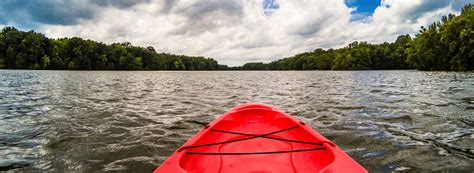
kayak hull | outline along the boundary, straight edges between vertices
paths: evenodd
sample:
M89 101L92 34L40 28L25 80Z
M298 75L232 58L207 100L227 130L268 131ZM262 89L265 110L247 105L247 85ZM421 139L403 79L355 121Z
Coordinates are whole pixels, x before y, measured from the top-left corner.
M304 123L277 109L264 104L250 103L235 107L206 126L177 150L162 164L153 172L158 173L174 172L179 173L208 173L221 172L230 173L237 172L242 173L246 172L259 173L289 173L296 172L301 173L328 172L368 172L333 143Z

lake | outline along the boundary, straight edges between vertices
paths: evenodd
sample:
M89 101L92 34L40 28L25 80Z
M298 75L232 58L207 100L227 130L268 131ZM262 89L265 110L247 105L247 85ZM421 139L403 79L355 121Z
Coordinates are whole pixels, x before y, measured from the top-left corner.
M32 71L0 70L0 171L11 170L81 171L85 172L104 171L151 172L189 138L202 128L191 120L209 122L238 104L250 102L262 102L277 107L309 124L323 135L334 142L369 171L434 171L449 170L455 172L473 172L474 165L474 72L374 71L223 71L201 72L125 71Z

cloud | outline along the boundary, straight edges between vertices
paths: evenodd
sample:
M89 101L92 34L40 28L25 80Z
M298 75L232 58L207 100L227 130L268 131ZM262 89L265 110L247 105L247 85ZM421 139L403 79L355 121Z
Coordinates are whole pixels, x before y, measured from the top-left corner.
M112 7L124 9L132 7L137 4L142 3L149 2L149 0L74 0L3 0L0 4L0 15L3 19L0 23L8 23L19 24L27 26L35 26L39 24L70 25L78 24L84 20L92 20L100 10L105 7Z
M123 9L127 8L132 7L137 4L143 3L150 2L150 0L88 0L88 3L98 5L102 7L114 7Z
M387 0L382 3L382 5L375 10L374 15L374 19L377 21L385 20L389 20L389 22L396 23L416 23L416 21L424 15L449 6L450 2L446 0L442 0L426 1L427 2L419 1L411 1L391 0Z
M372 42L392 41L400 34L415 34L421 25L426 25L449 13L457 13L468 0L384 0L371 16L358 19L353 12L355 9L348 7L343 0L302 0L298 1L286 0L265 0L260 1L252 0L139 0L69 0L44 0L40 1L24 0L11 1L0 2L0 17L8 15L4 13L14 13L3 24L29 23L21 20L25 17L32 23L36 24L35 28L51 37L66 37L79 36L109 43L127 41L140 46L154 46L157 51L179 54L206 56L217 59L221 63L231 65L239 65L251 61L269 61L322 47L327 48L335 48L344 46L350 42L366 40ZM23 4L17 2L23 2L29 5Z

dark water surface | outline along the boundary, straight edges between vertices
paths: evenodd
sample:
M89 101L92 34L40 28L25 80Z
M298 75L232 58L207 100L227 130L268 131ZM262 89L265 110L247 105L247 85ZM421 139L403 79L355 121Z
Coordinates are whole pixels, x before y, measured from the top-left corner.
M401 71L374 71L242 72L118 72L96 71L20 71L2 70L0 74L0 171L13 170L81 171L85 172L108 171L146 172L151 171L162 162L178 147L199 130L201 126L188 122L192 120L210 121L236 105L248 102L261 102L273 105L309 123L315 129L334 142L370 171L414 171L427 170L431 171L448 170L455 172L474 172L474 73Z

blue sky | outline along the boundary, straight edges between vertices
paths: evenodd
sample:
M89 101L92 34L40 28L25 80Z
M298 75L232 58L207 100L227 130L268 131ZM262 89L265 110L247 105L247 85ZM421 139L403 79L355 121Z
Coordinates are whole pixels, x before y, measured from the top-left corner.
M356 13L360 13L369 15L373 15L372 14L377 7L380 6L380 0L346 0L345 3L350 7L354 7L357 9L353 12Z
M380 7L381 1L379 0L345 0L345 3L348 7L355 8L355 12L354 10L352 14L354 15L353 18L354 20L363 19L372 15L375 10L379 5Z
M275 11L279 9L279 5L277 1L275 0L263 0L262 4L264 11L265 15L270 15Z
M158 51L180 54L211 57L226 65L239 65L251 61L269 61L320 48L340 48L354 41L367 41L372 43L393 42L399 34L416 34L421 26L426 26L450 13L458 13L465 4L474 2L473 0L310 0L209 0L0 0L0 29L4 26L12 26L25 30L35 30L53 38L76 36L108 43L119 42L128 42L140 46L152 46Z

